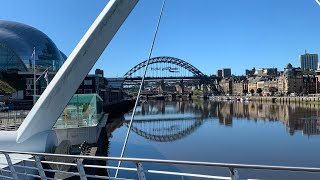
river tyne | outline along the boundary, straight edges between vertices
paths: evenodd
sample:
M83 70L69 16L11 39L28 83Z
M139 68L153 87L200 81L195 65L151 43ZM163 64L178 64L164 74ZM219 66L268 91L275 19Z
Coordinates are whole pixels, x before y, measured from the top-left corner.
M285 104L227 101L202 101L191 100L189 101L149 101L140 105L137 110L126 151L124 157L132 157L162 159L230 163L289 166L320 167L320 126L319 111L320 104ZM245 178L270 179L320 179L320 174L312 173L284 172L276 171L238 169L240 177ZM183 172L190 171L194 173L228 176L230 172L225 168L212 168L206 167L150 165L146 163L145 168ZM122 148L131 115L130 112L124 116L122 125L114 131L109 139L108 156L119 156ZM145 174L150 179L176 179L172 176L160 176ZM131 177L131 173L120 171L120 177ZM124 165L134 166L124 163Z

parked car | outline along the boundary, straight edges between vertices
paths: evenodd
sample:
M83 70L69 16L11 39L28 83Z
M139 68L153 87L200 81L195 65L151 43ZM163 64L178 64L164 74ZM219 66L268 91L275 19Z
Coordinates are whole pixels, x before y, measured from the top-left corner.
M0 112L7 112L9 109L9 107L4 104L6 103L1 103L0 101Z
M290 93L291 98L292 97L296 97L298 95L295 93Z

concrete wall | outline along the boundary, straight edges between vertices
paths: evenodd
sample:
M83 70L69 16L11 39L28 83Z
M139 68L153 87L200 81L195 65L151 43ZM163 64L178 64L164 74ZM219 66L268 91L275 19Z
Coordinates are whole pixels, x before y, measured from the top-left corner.
M306 103L304 102L313 103L311 102L317 103L315 102L320 102L320 97L267 97L253 96L248 98L250 99L250 100L262 102L269 102L286 103Z

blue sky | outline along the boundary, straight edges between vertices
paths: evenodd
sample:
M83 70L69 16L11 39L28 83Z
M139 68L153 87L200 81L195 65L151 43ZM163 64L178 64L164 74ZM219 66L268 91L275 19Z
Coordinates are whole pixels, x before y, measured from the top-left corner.
M285 65L290 62L295 66L299 66L299 55L306 51L319 54L320 48L320 6L313 0L168 0L165 9L154 51L153 56L173 56L184 60L190 63L206 74L215 74L217 69L226 68L231 68L233 74L239 75L244 74L245 69L268 67L276 67L282 70ZM108 0L97 0L93 1L83 0L57 0L53 1L33 0L1 0L0 19L16 21L33 26L47 34L66 55L70 54L73 49L94 20L105 6ZM162 0L140 0L138 4L105 51L94 67L105 70L105 75L109 77L121 77L134 66L147 58Z

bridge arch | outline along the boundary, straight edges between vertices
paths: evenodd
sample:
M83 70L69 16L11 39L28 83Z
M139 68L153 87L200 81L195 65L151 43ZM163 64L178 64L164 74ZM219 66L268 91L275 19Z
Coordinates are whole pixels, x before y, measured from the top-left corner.
M197 130L204 122L203 119L196 118L192 120L185 120L179 121L180 124L176 124L178 128L170 129L173 127L169 120L169 125L170 126L166 125L166 120L161 120L151 121L151 122L147 120L145 121L135 121L132 125L131 130L137 134L138 135L147 139L158 142L167 142L179 140L191 134ZM124 124L128 127L129 126L129 122L125 120ZM163 132L159 130L164 129ZM143 124L149 124L145 126ZM181 125L182 122L183 125ZM143 126L138 126L141 125Z
M198 69L189 63L185 61L174 57L166 56L160 56L158 57L150 58L149 65L160 63L164 63L176 65L192 73L195 77L199 77L199 78L203 83L208 85L212 91L216 94L219 93L214 83L209 77L204 74ZM144 61L135 66L127 72L124 76L125 80L126 80L133 77L132 76L133 74L141 69L145 68L147 61L147 60Z
M166 56L159 56L161 57L157 57L150 59L149 64L162 63L168 63L177 65L183 68L184 68L192 73L196 76L203 77L201 76L205 76L202 72L192 65L185 61L177 58ZM135 66L127 72L124 76L124 78L128 78L129 77L134 73L142 68L143 68L146 66L147 60L144 61Z

